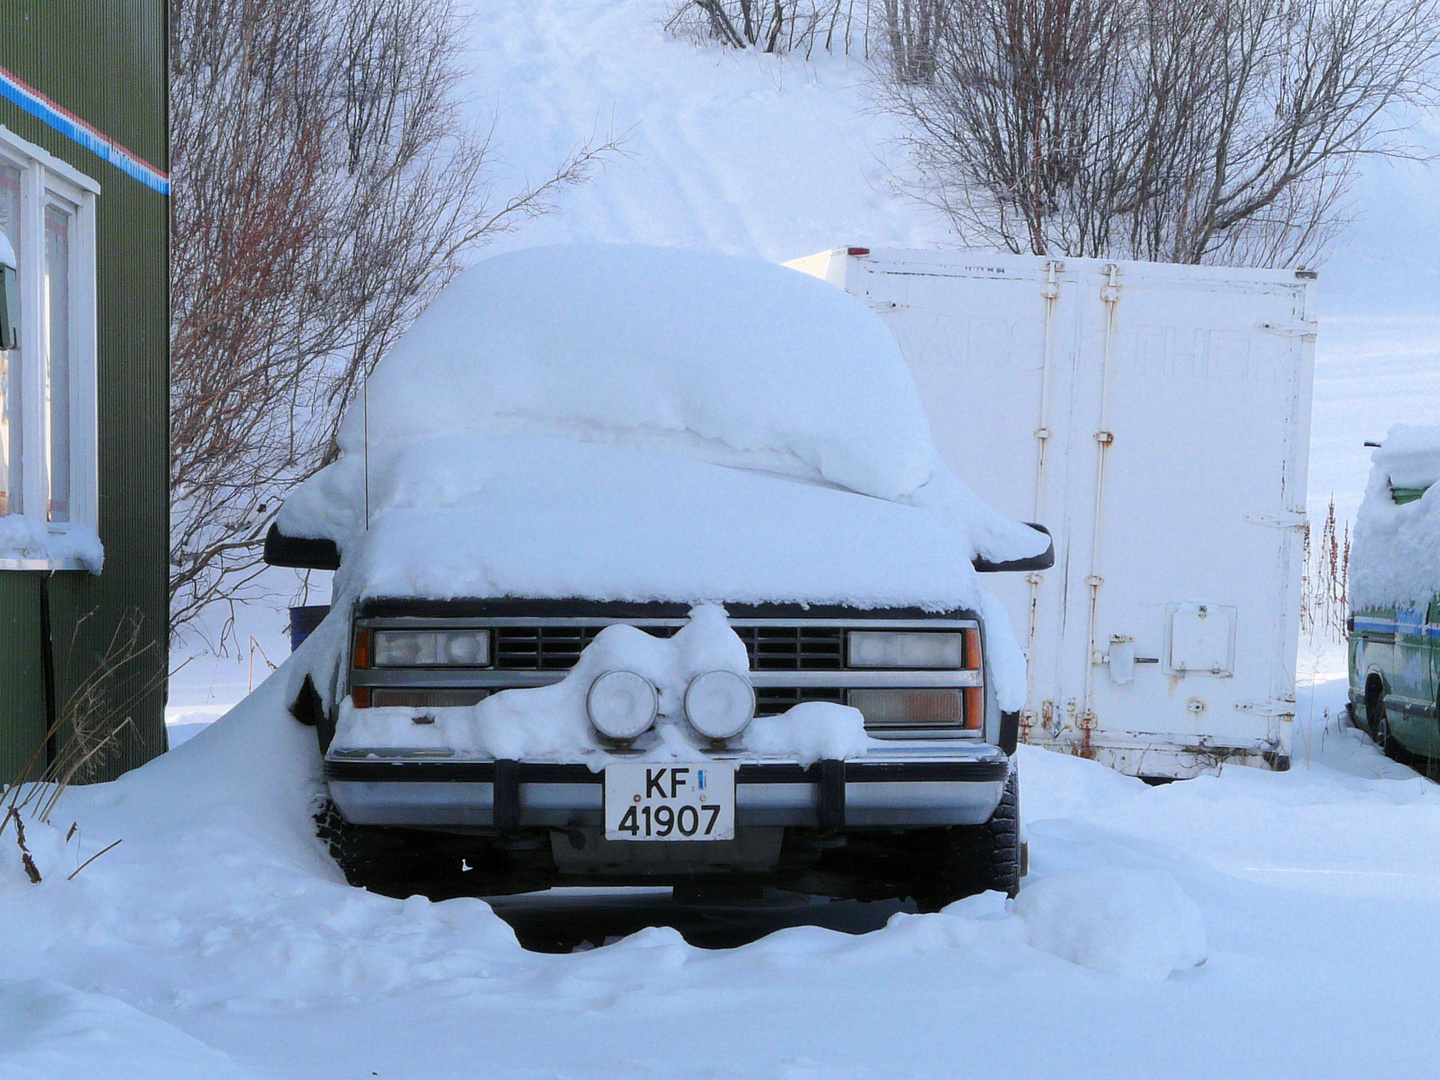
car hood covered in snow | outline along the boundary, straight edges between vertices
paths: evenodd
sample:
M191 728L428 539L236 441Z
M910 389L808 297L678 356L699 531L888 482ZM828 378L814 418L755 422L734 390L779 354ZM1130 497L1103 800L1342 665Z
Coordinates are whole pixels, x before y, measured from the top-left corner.
M600 599L844 602L866 606L980 607L971 561L976 555L998 562L1042 553L1046 538L989 510L940 461L898 345L880 319L854 298L799 272L751 260L673 249L598 246L537 248L491 259L460 274L381 362L341 427L341 458L292 493L277 522L287 536L332 539L343 553L339 590L351 595L588 597Z

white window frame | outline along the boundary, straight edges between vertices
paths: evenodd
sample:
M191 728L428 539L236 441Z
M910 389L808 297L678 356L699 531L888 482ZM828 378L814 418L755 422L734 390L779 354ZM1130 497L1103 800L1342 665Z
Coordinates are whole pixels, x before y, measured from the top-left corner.
M97 324L96 305L96 201L101 185L72 166L0 125L0 162L21 170L19 237L12 237L19 265L18 284L20 307L19 348L8 358L22 370L21 515L45 525L50 536L64 534L76 525L98 534ZM50 416L45 399L45 344L39 331L48 315L45 300L45 210L53 205L71 214L70 251L70 346L69 351L70 489L68 522L47 522L50 487L49 466ZM61 559L21 559L0 557L0 571L84 569L82 562Z

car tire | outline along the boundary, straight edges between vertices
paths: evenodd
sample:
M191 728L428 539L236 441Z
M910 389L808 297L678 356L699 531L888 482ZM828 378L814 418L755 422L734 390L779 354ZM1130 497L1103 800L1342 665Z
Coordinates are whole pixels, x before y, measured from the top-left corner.
M1395 759L1399 749L1388 720L1388 714L1382 693L1367 695L1366 706L1367 721L1373 741L1385 756Z
M333 802L326 800L315 817L317 834L350 885L398 899L418 894L436 901L462 896L484 896L546 888L550 883L548 844L537 850L546 866L539 866L478 837L402 827L358 825L346 821Z
M1012 898L1018 894L1022 868L1022 849L1019 824L1018 773L1012 768L999 804L984 825L956 826L942 830L931 866L912 892L920 911L937 911L956 900L987 891L1000 891Z

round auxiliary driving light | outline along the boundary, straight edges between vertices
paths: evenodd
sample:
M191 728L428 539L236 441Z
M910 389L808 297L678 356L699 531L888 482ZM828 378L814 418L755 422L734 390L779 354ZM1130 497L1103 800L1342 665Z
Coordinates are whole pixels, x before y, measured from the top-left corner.
M701 734L712 739L728 739L742 732L753 717L755 709L755 694L749 681L737 673L723 670L702 673L691 681L685 693L684 706L688 722Z
M650 727L658 711L658 698L654 686L640 674L626 670L613 670L600 675L592 684L587 694L586 708L590 721L600 733L614 740L627 740L635 738Z

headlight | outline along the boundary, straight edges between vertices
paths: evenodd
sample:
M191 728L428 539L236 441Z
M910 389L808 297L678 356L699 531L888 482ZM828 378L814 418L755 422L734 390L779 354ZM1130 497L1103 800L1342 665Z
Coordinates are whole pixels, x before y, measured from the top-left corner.
M650 727L658 711L658 697L654 686L640 674L626 670L614 670L600 675L592 684L587 694L586 708L590 721L600 733L612 739L622 741L635 738Z
M685 694L684 705L687 721L702 735L715 740L727 739L739 734L749 723L755 712L755 694L748 680L736 673L723 669L700 674L690 682Z
M927 632L851 631L848 635L848 665L853 668L914 669L960 669L978 666L978 632L971 630L950 632ZM973 636L973 640L969 649L965 638Z
M373 663L377 667L440 666L488 666L490 662L490 631L485 629L445 630L404 630L376 629L372 636Z

